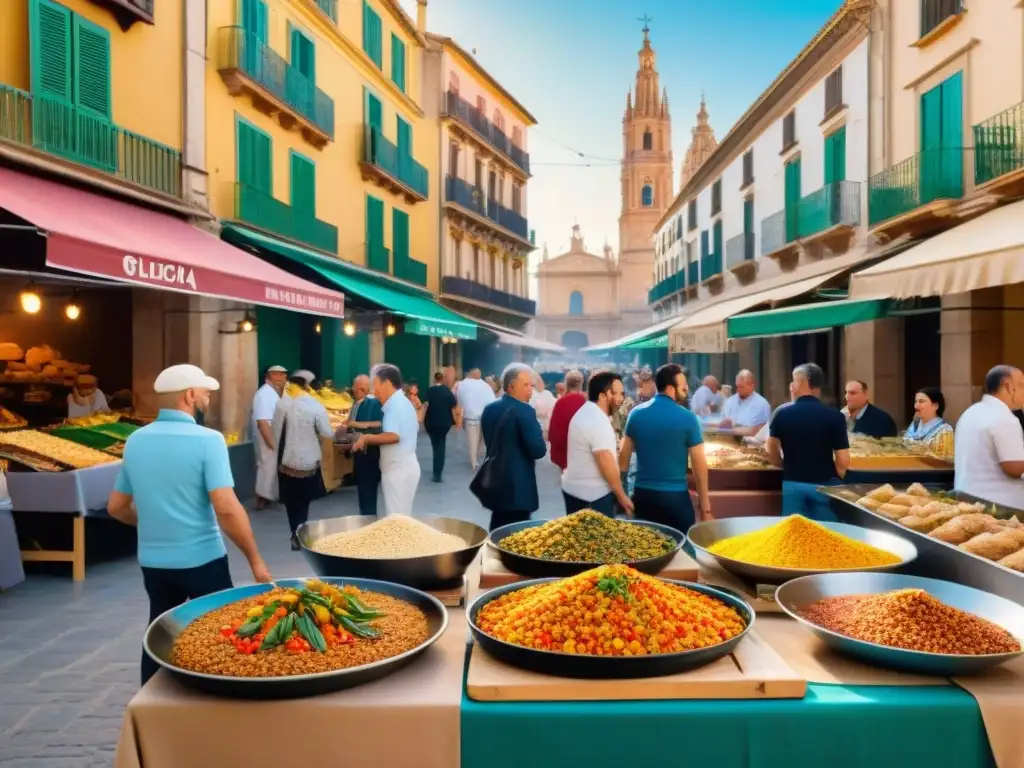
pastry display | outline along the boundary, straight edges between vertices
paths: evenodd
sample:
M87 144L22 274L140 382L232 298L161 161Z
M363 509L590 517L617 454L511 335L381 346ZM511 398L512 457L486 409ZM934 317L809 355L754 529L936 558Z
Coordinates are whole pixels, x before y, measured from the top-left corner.
M0 407L0 430L21 428L27 426L27 422L24 418L1 406Z
M85 468L100 464L116 461L115 457L103 452L34 430L18 430L0 433L0 450L10 447L23 450L41 457L78 469Z

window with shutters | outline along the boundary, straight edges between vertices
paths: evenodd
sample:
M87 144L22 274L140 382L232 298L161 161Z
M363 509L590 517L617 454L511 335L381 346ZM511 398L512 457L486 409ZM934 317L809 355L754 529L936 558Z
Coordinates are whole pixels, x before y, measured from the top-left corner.
M396 131L398 155L401 158L408 158L412 156L412 126L400 116L396 116Z
M825 83L825 109L824 113L825 117L829 117L835 112L842 108L843 104L842 77L842 68L841 66L827 76Z
M290 53L292 66L296 69L312 84L316 83L315 70L315 45L312 39L299 29L289 22L290 36Z
M405 92L406 88L406 48L404 42L396 35L392 33L391 42L391 78L401 91Z
M410 236L409 217L407 213L397 208L392 208L392 264L394 276L407 278L410 256Z
M924 37L941 25L949 18L964 13L963 0L920 0L920 36Z
M711 193L711 215L714 216L721 212L721 178L713 183Z
M299 214L306 217L315 217L316 209L315 163L310 159L292 150L290 154L290 197L292 208Z
M384 245L384 202L379 199L367 194L366 199L366 266L385 273L390 272L389 257L388 252Z
M237 170L236 175L238 183L268 196L272 196L272 142L270 136L236 114L236 154Z
M824 148L824 181L826 185L845 180L846 168L846 127L844 126L825 137Z
M522 184L518 181L514 181L512 189L512 210L517 213L522 213Z
M697 227L697 207L696 200L692 200L688 203L687 220L687 227L688 231L694 231Z
M502 133L504 133L505 129L505 122L503 114L498 108L495 108L493 115L493 123L496 129Z
M791 111L783 118L783 151L786 151L795 145L797 141L795 129L795 111Z
M754 182L754 164L753 149L749 149L743 156L742 165L742 187L748 186Z
M512 142L515 147L522 147L522 129L518 126L514 126L512 133Z
M453 178L458 177L459 155L460 151L459 146L456 142L451 142L449 149L449 175Z
M383 56L382 27L380 16L370 6L368 0L364 0L363 5L363 50L378 68L382 69Z
M459 92L459 81L458 74L454 71L449 71L449 81L448 90L453 93L457 96Z

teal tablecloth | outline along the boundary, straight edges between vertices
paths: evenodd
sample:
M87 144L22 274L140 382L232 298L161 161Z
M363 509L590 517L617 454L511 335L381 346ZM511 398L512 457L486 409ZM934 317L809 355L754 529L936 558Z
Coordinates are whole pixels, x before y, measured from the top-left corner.
M811 684L804 700L667 701L540 703L478 703L463 696L461 720L462 768L771 768L992 768L994 764L979 709L971 695L956 687L848 687Z

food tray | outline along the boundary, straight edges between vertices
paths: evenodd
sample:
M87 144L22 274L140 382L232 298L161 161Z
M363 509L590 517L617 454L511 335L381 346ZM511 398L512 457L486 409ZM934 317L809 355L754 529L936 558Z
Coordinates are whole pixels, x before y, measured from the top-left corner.
M0 445L0 456L14 463L25 467L33 471L42 472L60 472L69 471L71 467L52 459L10 446Z
M662 580L666 583L681 586L718 599L737 610L747 627L734 638L715 646L670 654L624 657L608 657L580 655L522 647L492 637L481 630L476 623L476 616L483 606L507 593L559 580L554 577L527 581L496 588L480 595L472 602L467 612L467 619L474 639L493 658L510 665L535 672L562 677L592 679L626 679L656 677L674 674L703 666L731 653L750 631L754 623L754 611L745 601L736 596L697 583Z
M707 521L695 524L687 534L695 550L699 563L717 564L726 570L744 579L751 580L759 584L780 584L792 579L812 574L837 572L833 570L788 568L753 564L713 554L707 549L717 542L731 537L753 532L780 523L781 517L743 517ZM842 523L820 522L822 526L853 539L890 552L900 557L900 562L890 565L841 570L872 571L889 571L904 567L917 557L917 549L910 540L885 532Z
M332 518L310 522L299 527L297 534L303 554L317 576L380 579L420 589L434 590L461 585L465 572L473 562L487 537L487 533L483 528L464 520L430 515L416 516L415 519L443 532L458 536L468 543L465 549L445 554L411 558L389 559L356 558L325 554L313 550L312 546L316 541L334 534L356 530L376 522L379 518L369 515Z
M420 608L427 616L429 636L424 643L397 656L362 666L315 674L274 677L228 677L184 670L170 663L171 652L178 636L191 622L212 611L231 603L269 591L273 585L261 584L233 588L190 600L158 617L148 628L143 639L144 652L183 684L206 692L233 698L258 699L278 699L311 696L352 687L390 675L411 662L441 637L448 627L448 612L437 598L415 589L394 583L363 579L343 579L319 577L321 581L339 585L352 585L361 590L377 592L401 599ZM306 578L277 580L277 586L302 588Z
M524 581L526 577L516 574L505 567L494 548L488 547L483 552L482 564L479 585L484 590ZM679 549L674 557L658 575L662 578L670 580L692 582L698 581L699 573L698 565L685 550Z
M818 626L800 616L797 612L822 598L858 594L879 594L901 589L922 589L943 603L986 619L1004 628L1024 643L1024 607L1002 597L956 583L901 574L860 572L820 574L793 580L779 587L775 599L788 614L809 629L831 648L854 656L867 663L914 673L944 676L956 676L974 674L1018 657L1024 652L978 655L937 654L889 647L849 637Z
M857 500L874 490L879 485L847 485L831 487L819 487L818 491L832 498L832 509L843 521L874 530L893 533L915 544L920 557L907 569L909 573L928 577L946 579L1007 598L1024 605L1024 575L952 545L901 525L857 504ZM1024 512L996 504L996 516L1004 518L1013 515L1024 521ZM958 491L944 491L954 498L971 503L980 501L989 506L993 503ZM932 491L941 489L929 487Z
M549 520L530 520L500 527L491 532L487 539L488 547L496 552L502 564L513 573L532 578L568 577L608 563L569 561L554 561L518 554L499 547L501 540L519 531L545 524ZM652 528L666 535L676 542L676 547L659 556L625 563L637 570L650 575L657 575L673 560L676 554L686 542L686 536L681 532L671 527L647 521L633 520L619 521Z

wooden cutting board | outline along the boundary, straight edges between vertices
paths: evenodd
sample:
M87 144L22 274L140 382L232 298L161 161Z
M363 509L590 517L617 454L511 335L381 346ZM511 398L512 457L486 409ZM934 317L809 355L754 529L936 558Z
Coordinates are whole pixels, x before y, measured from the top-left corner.
M529 579L530 577L521 576L510 571L503 565L498 556L490 547L485 545L482 556L483 560L479 585L481 589L489 589ZM664 579L697 582L699 571L697 563L685 552L680 550L675 557L658 576Z
M464 606L467 598L468 586L468 580L467 576L463 576L462 583L445 589L433 590L427 590L427 592L438 599L445 607L458 608Z
M806 691L806 681L790 668L781 657L752 629L731 654L701 668L669 676L628 680L584 680L551 676L519 669L496 660L474 642L466 682L467 695L475 701L587 701L697 699L767 699L802 698Z

